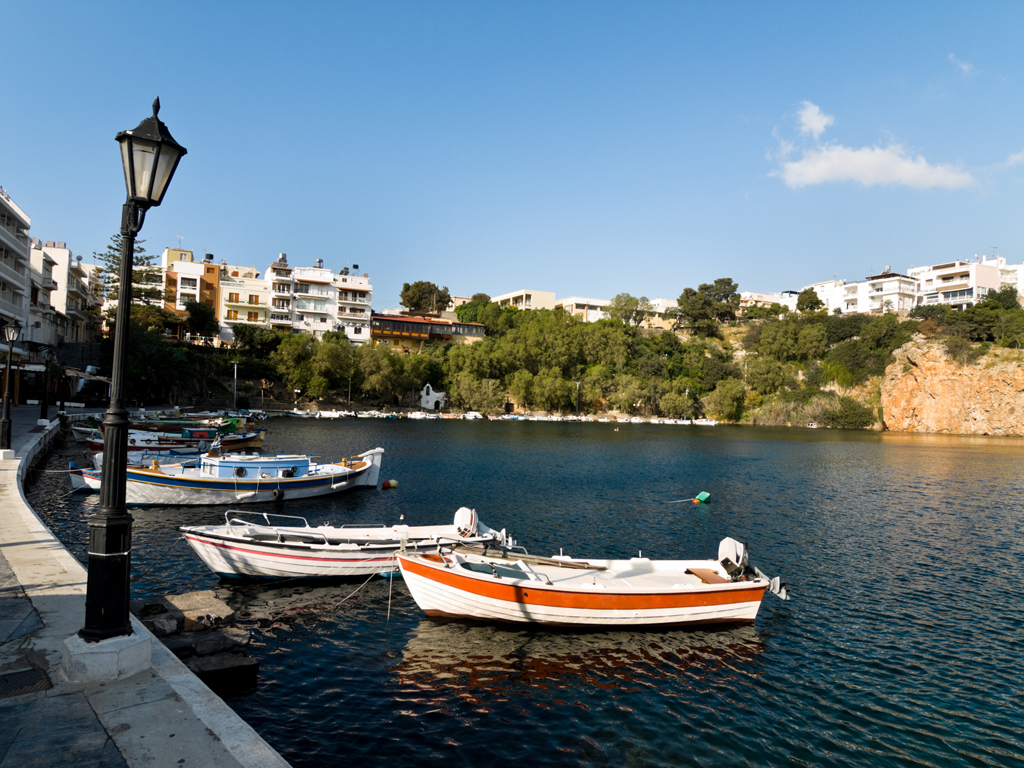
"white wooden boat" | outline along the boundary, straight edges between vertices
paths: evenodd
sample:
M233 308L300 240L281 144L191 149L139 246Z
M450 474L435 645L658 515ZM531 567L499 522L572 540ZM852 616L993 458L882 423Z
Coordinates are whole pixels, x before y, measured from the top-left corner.
M612 627L738 622L753 622L768 588L786 600L785 588L749 566L746 545L728 537L720 543L718 560L654 561L640 556L626 560L575 559L561 556L548 558L531 556L522 551L487 551L458 544L434 553L399 553L398 561L408 587L418 605L429 615L509 622Z
M222 577L277 578L333 578L397 572L396 554L403 546L408 553L424 548L435 551L440 543L464 542L497 546L515 544L503 531L495 531L480 523L474 510L459 508L451 525L419 526L399 525L309 526L305 518L249 512L230 511L225 514L225 524L214 526L187 526L179 528L190 545L211 570Z
M161 465L157 460L149 466L129 466L127 470L126 503L130 505L208 505L275 501L315 497L338 493L360 487L376 487L379 475L383 449L377 448L348 459L328 464L315 463L309 455L268 455L220 454L213 450L203 455L193 464Z
M92 492L99 491L100 487L100 470L96 468L86 467L78 467L75 462L70 462L69 471L69 477L73 492Z

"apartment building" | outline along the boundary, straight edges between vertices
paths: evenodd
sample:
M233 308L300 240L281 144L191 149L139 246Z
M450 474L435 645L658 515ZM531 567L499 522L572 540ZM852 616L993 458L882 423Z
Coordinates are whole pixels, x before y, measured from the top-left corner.
M63 342L66 328L66 318L58 314L52 303L51 294L56 287L56 282L53 277L53 270L57 263L55 259L44 250L41 241L32 238L30 250L30 282L29 311L27 327L23 333L25 340L49 347L56 347L58 343Z
M358 344L369 343L371 335L370 327L371 315L372 288L367 273L355 274L359 264L354 264L351 271L347 266L332 278L336 292L336 305L335 330L344 331L351 343Z
M65 318L63 329L57 329L63 341L69 343L94 342L99 340L100 328L97 299L91 284L92 277L82 262L82 257L74 255L64 241L44 241L40 248L52 262L51 275L54 285L50 293L50 301L57 314Z
M31 225L31 219L0 186L0 321L5 325L16 320L23 325L27 325L28 315L28 299L30 295L30 247L29 232ZM16 348L14 353L19 354L20 350Z
M959 260L950 262L908 269L908 275L918 281L919 304L926 305L945 304L957 309L962 309L984 300L989 292L1000 290L1003 284L1005 264L1003 269L996 260L971 262Z
M610 300L572 296L555 301L553 308L562 310L587 322L593 322L607 317L606 308L611 304Z
M740 301L738 314L742 316L746 309L756 306L769 308L776 303L792 311L796 311L796 304L799 292L795 291L786 291L771 293L762 293L745 291L740 293Z
M183 318L187 315L186 303L192 300L214 307L220 307L220 287L222 267L213 264L213 254L205 254L203 261L196 261L192 251L176 249L165 249L161 257L161 267L163 271L165 296L164 308Z
M501 307L511 307L522 310L535 309L555 309L555 294L551 292L524 289L492 297L491 302L496 303Z
M270 320L271 306L271 287L266 280L253 275L255 271L247 271L222 265L219 270L219 290L220 300L217 317L221 327L220 338L222 343L231 341L234 337L232 328L239 323L245 323L259 325L268 325Z

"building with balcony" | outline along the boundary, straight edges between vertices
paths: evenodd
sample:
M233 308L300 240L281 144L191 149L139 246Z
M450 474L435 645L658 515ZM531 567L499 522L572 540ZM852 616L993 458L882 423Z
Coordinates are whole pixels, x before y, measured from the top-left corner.
M195 301L218 309L220 302L220 288L222 267L213 263L213 254L206 254L202 261L195 260L192 252L166 248L161 257L161 266L163 270L165 295L164 308L182 318L187 316L186 302Z
M740 293L740 301L738 313L741 317L748 308L756 306L768 308L776 304L786 307L790 311L795 311L797 299L799 292L795 291L786 291L771 293L762 293L745 291Z
M367 273L357 274L358 264L354 264L352 268L344 267L339 274L333 276L333 284L336 294L334 325L334 330L344 331L352 344L364 344L369 342L371 337L371 319L372 287Z
M381 345L390 346L394 351L408 354L421 352L428 344L444 344L453 341L459 343L472 343L483 338L485 329L482 324L472 323L462 323L438 318L417 316L373 314L371 320L371 340L374 346Z
M228 268L222 272L220 279L220 303L217 316L221 327L220 338L221 343L233 340L233 327L239 323L244 323L265 326L270 325L271 303L271 290L267 281L256 277L235 276L231 273L241 271Z
M64 343L98 342L99 317L95 293L91 284L92 276L82 263L82 257L74 255L64 241L45 241L40 248L52 261L51 275L55 284L50 293L50 301L57 313L65 318L65 327L57 332Z
M554 292L550 292L525 289L492 297L491 301L503 308L510 307L522 310L537 309L554 309L556 301Z
M28 305L30 294L30 245L29 232L31 225L31 219L0 186L0 324L6 324L15 320L24 325L28 324Z
M572 296L567 298L560 299L555 302L553 308L557 310L560 309L586 322L593 322L607 317L606 310L611 300L598 299Z
M908 274L918 282L918 304L925 305L945 304L957 309L962 309L984 300L989 292L1001 290L1004 275L997 261L979 261L973 262L956 260L951 262L908 269Z
M56 282L53 277L53 270L57 263L55 259L43 249L43 243L34 237L31 241L30 256L30 290L28 323L24 336L27 341L55 349L57 344L64 341L66 322L58 320L57 313L51 301L51 293L56 287Z

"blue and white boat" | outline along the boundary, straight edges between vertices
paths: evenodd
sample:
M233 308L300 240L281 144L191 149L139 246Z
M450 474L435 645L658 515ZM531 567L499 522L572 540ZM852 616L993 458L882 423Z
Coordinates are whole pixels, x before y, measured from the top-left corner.
M353 457L326 464L316 463L310 455L267 455L221 454L214 449L202 455L197 463L163 465L156 459L148 466L129 466L127 470L126 505L209 505L275 501L308 498L329 495L361 487L375 487L379 477L383 448L376 448Z

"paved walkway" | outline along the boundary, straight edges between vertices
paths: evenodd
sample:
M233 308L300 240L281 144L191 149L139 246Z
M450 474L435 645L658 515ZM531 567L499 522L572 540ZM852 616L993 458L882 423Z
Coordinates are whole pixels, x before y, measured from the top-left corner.
M21 486L23 464L44 449L48 436L37 424L39 406L19 406L12 409L13 447L19 459L0 462L0 768L112 767L185 766L287 768L286 762L156 639L152 645L152 668L125 679L95 683L73 683L64 675L60 662L64 639L76 634L84 622L86 570L52 535L25 501ZM134 632L148 634L148 630L133 619Z

